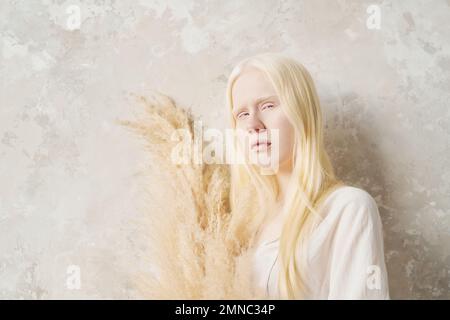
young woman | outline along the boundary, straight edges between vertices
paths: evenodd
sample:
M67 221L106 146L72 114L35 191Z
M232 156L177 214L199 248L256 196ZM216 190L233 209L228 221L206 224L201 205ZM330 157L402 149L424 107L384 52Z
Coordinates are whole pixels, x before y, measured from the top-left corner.
M268 298L295 299L389 299L388 284L384 255L382 226L376 202L369 193L362 189L344 184L336 178L328 156L324 148L322 115L319 101L312 78L304 66L295 60L279 54L265 53L248 58L237 64L228 80L227 91L227 102L231 115L231 125L239 134L235 135L234 148L246 159L243 164L236 163L231 165L231 205L236 202L246 189L253 188L258 196L253 199L258 202L260 208L253 218L258 222L252 242L253 253L253 280L255 287L265 290Z

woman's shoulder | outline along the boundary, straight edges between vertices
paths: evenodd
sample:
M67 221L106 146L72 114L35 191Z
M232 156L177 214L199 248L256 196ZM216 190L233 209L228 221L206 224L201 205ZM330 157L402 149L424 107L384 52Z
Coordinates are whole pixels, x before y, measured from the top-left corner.
M331 219L342 218L342 215L352 215L372 213L372 214L378 215L378 208L375 200L370 193L363 189L358 187L347 185L343 185L331 192L327 197L321 209L323 219Z
M377 205L375 200L369 192L361 188L347 185L339 187L331 192L325 200L319 211L322 218L314 230L310 244L311 248L311 252L317 252L317 249L332 239L338 233L350 237L351 233L357 233L364 229L372 232L381 228L381 222Z
M371 204L375 201L371 194L365 190L361 188L353 186L347 185L343 185L332 192L329 196L329 200L340 203L345 204L353 203L358 204Z

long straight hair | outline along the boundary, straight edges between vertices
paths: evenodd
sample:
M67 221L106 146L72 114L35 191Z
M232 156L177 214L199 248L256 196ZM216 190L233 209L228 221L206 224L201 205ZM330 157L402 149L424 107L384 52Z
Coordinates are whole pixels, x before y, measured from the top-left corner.
M263 53L244 59L237 64L229 76L226 92L226 101L230 114L231 127L236 130L236 123L232 113L233 107L233 85L240 75L249 67L257 68L263 73L273 86L279 98L282 109L294 128L295 136L292 152L293 165L289 184L280 214L286 218L280 237L278 257L280 266L278 277L278 296L283 299L300 299L306 297L309 291L304 274L306 259L306 241L321 219L318 208L327 194L344 183L337 179L327 153L324 147L322 117L320 104L312 78L306 68L300 63L292 58L277 53ZM280 194L280 188L274 175L262 175L256 165L245 162L241 164L233 163L230 168L231 176L230 203L232 209L244 194L243 190L252 188L256 192L260 210L250 213L256 226L252 234L257 234L266 218L272 214ZM242 152L234 135L233 146L238 153Z

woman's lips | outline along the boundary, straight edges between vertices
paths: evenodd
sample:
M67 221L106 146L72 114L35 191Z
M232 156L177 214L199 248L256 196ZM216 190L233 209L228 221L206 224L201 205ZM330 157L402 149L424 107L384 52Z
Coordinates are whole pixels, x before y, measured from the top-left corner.
M271 146L271 142L256 142L252 144L252 149L258 149L269 148Z

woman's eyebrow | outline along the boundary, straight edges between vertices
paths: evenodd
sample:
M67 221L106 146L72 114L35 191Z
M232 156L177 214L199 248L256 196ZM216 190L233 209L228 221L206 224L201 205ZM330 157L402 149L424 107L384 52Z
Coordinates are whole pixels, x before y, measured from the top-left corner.
M272 95L272 96L261 97L261 98L255 100L255 104L258 104L266 100L271 99L276 99L277 97L276 95Z

